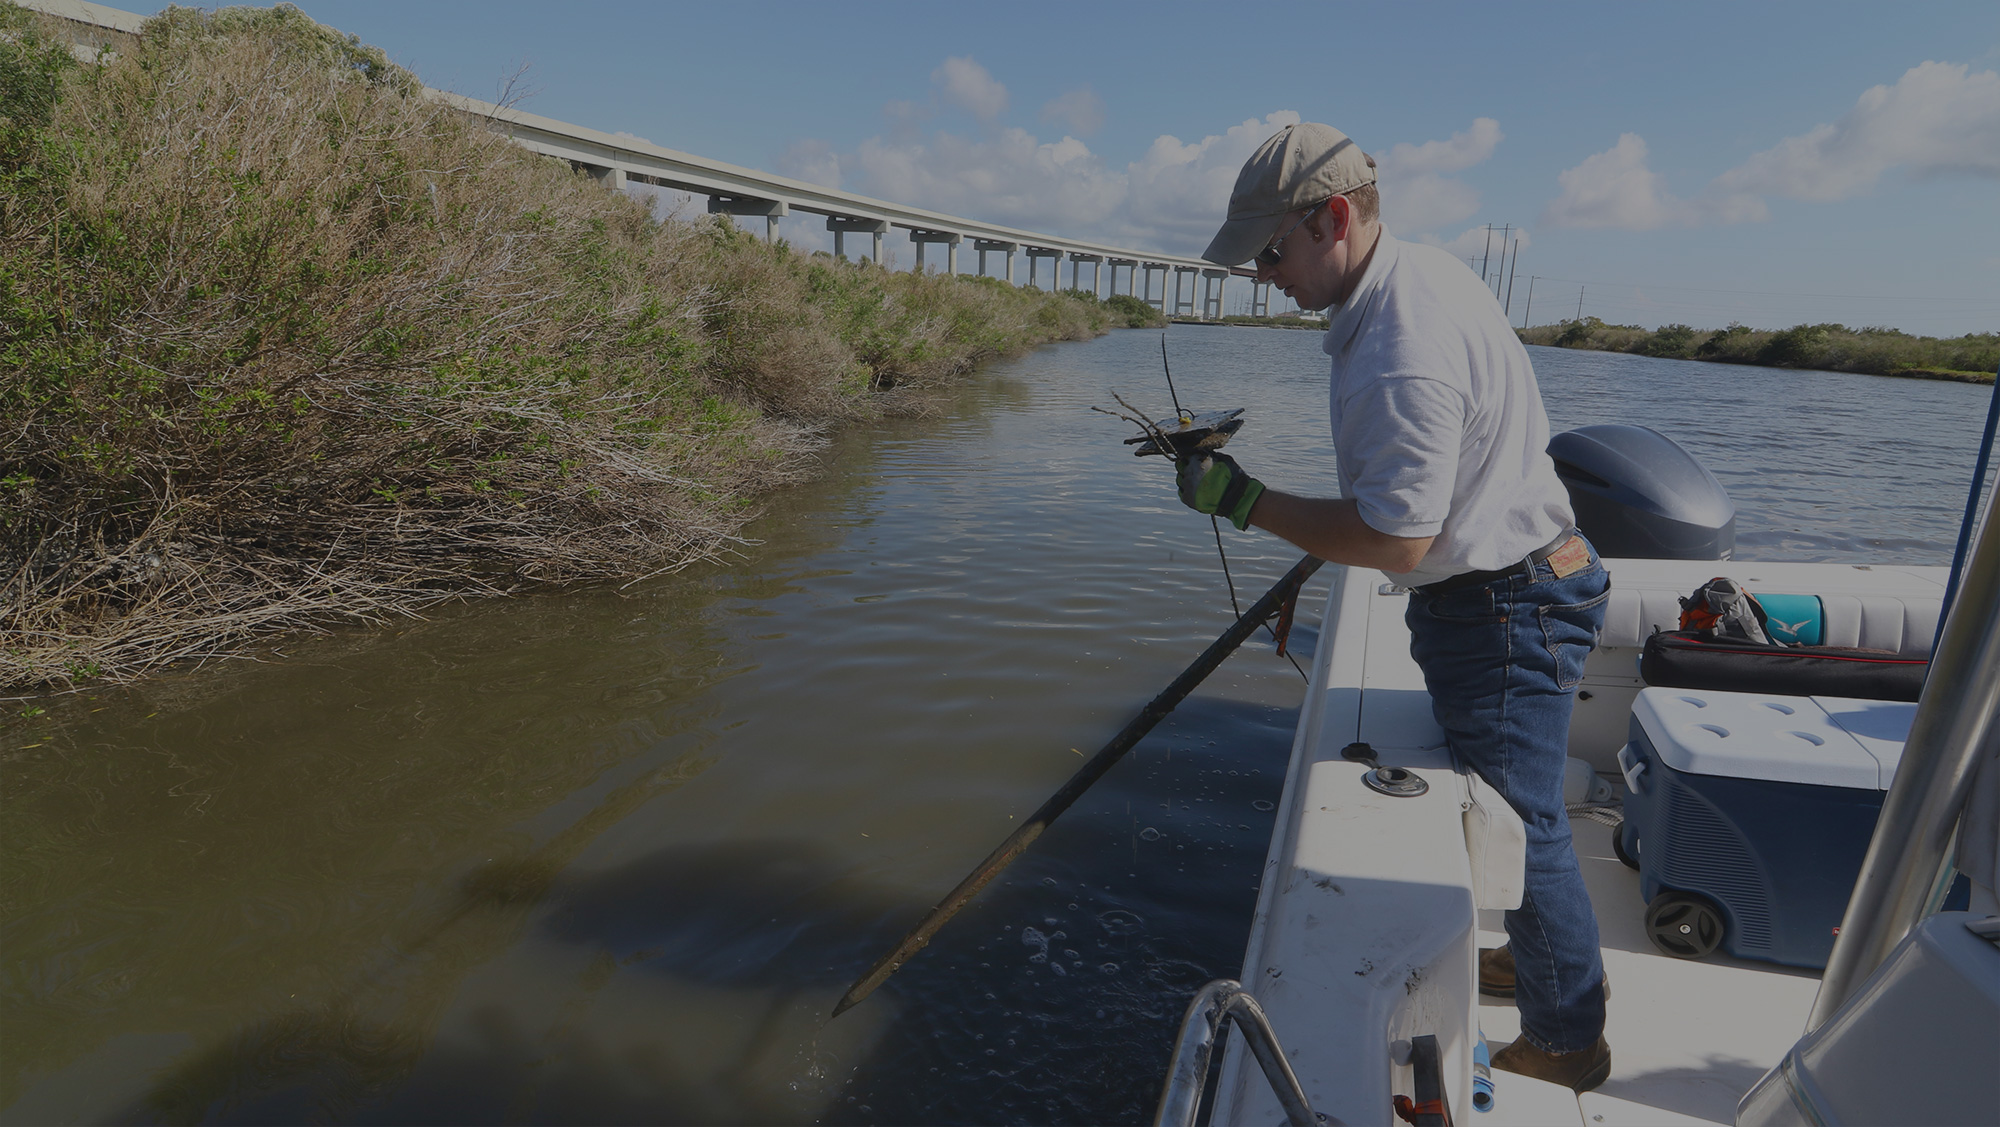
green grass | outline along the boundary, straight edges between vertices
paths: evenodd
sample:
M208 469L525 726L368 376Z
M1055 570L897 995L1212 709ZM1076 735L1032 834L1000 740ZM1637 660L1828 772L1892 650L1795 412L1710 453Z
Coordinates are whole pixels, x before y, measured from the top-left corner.
M1612 325L1592 316L1518 331L1524 343L1750 365L1991 383L2000 364L2000 333L1970 334L1952 339L1915 336L1890 328L1873 327L1857 329L1834 323L1802 324L1781 331L1758 330L1734 323L1721 330L1701 330L1675 323L1650 331L1635 325Z
M924 406L928 395L987 359L1154 318L1083 294L1052 295L975 278L895 273L768 244L721 221L657 222L643 205L422 96L420 82L372 48L315 24L294 8L168 9L100 66L77 63L56 22L3 2L0 6L0 442L0 685L52 687L136 673L162 662L238 653L281 631L411 613L429 602L551 582L629 580L728 552L760 493L807 475L829 430Z

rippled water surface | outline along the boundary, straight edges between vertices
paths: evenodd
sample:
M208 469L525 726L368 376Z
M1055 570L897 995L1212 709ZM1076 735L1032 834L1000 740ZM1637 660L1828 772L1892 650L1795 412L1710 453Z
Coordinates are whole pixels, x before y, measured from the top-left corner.
M1228 600L1208 523L1178 506L1161 463L1129 456L1126 425L1086 410L1117 392L1165 415L1156 333L1123 333L994 366L931 420L893 423L842 438L821 481L775 498L741 561L622 592L582 591L464 607L374 633L296 642L268 661L173 673L135 688L64 700L3 728L0 1122L1132 1122L1148 1120L1179 1011L1196 985L1237 970L1302 685L1266 641L1252 642L877 995L832 1024L825 1014L848 983L1229 622ZM1555 427L1628 420L1661 428L1704 459L1738 499L1741 557L1946 562L1986 389L1535 349ZM1323 359L1313 332L1187 327L1171 331L1176 378L1190 407L1246 406L1250 425L1230 450L1272 484L1331 493ZM1260 593L1295 557L1273 540L1225 531L1239 590ZM1293 647L1309 653L1322 583L1311 589Z

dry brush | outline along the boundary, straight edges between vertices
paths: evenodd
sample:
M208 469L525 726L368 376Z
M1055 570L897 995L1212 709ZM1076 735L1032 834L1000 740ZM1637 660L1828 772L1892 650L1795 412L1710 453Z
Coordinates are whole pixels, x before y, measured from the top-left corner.
M96 66L78 63L48 20L0 6L0 686L41 690L139 673L164 662L244 652L278 632L411 613L434 601L551 582L635 579L728 551L759 492L804 474L825 428L882 412L990 356L1103 331L1110 315L1092 302L958 279L897 274L766 245L724 225L654 220L646 205L519 148L424 94L410 74L292 9L167 10L132 44Z

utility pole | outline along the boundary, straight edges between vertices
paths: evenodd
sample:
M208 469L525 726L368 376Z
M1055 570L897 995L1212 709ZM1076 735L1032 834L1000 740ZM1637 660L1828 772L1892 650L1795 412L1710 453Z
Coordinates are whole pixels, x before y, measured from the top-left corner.
M1581 322L1585 287L1580 284L1579 293L1579 299L1576 317L1577 321Z
M1526 301L1524 307L1524 319L1521 327L1524 331L1529 325L1532 305L1532 293L1536 277L1531 275L1531 281L1530 288L1526 296Z
M1502 311L1510 318L1511 302L1511 292L1514 276L1518 266L1518 237L1514 238L1514 254L1513 265L1508 269L1507 292L1506 300Z
M1490 259L1491 237L1493 229L1491 224L1487 224L1485 228L1487 237L1485 248L1482 253L1480 270L1483 284L1487 281L1488 277L1487 267Z
M1508 238L1511 231L1511 224L1503 226L1501 239L1502 255L1501 270L1495 273L1493 280L1493 291L1497 300L1500 296L1500 278L1505 275L1507 269L1508 247Z

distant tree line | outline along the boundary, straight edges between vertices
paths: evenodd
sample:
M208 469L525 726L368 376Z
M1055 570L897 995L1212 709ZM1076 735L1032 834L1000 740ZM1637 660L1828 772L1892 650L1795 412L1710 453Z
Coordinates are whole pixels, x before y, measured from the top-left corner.
M1969 334L1953 338L1917 337L1889 327L1852 328L1838 323L1800 324L1784 330L1758 330L1734 322L1719 330L1700 330L1685 324L1668 324L1650 331L1641 326L1609 324L1594 316L1519 330L1520 339L1529 344L1737 364L1984 382L1991 381L2000 362L2000 333Z

